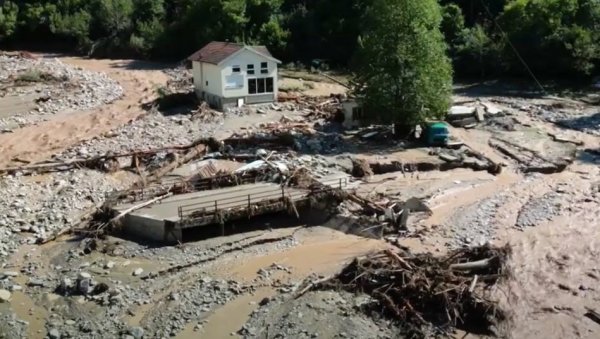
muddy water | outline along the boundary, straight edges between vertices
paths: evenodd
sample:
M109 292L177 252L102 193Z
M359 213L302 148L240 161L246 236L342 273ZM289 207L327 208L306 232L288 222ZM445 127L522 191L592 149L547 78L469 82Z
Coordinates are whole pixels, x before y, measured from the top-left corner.
M470 205L492 196L518 182L522 178L519 174L508 172L506 169L503 174L497 176L495 180L468 188L447 192L443 195L436 197L430 201L430 206L433 211L433 215L427 221L427 225L441 224L455 213L457 208Z
M189 323L184 331L179 334L176 338L183 339L208 338L212 339L231 338L231 334L238 332L247 321L254 310L259 307L258 303L264 298L273 296L277 293L274 289L267 287L258 290L253 294L244 295L230 302L218 309L206 319L206 322L199 331L195 331L196 326L196 322Z
M27 294L27 289L26 285L28 277L21 275L14 278L14 282L22 287L23 291L16 291L12 293L11 300L11 308L18 318L28 322L27 331L27 338L33 338L42 337L46 331L45 326L46 320L49 316L48 310L36 304ZM31 245L27 245L20 247L18 251L12 258L10 265L12 270L19 271L26 261L28 256L35 257L35 261L41 263L42 270L49 265L47 256L42 255L42 250L54 248L55 244L38 247Z
M317 239L309 240L298 246L280 253L275 253L259 257L255 257L245 260L243 264L237 263L223 269L219 269L220 273L228 275L232 278L241 281L251 281L257 277L257 272L262 268L266 268L274 263L291 268L292 273L286 276L290 278L302 278L312 273L321 274L331 274L337 271L346 263L354 258L368 253L385 248L389 245L381 241L361 238L340 234L340 239L321 241Z
M42 333L45 333L45 324L49 314L43 307L37 306L33 300L26 294L26 290L13 292L11 299L11 308L18 318L27 322L28 322L27 333L27 338L34 338L43 336ZM15 282L22 286L24 286L27 280L24 276L15 278Z

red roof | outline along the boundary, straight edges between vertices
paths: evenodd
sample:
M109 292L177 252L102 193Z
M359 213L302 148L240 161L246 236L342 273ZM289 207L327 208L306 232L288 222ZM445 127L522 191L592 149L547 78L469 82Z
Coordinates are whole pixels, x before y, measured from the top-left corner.
M273 57L265 46L246 46L237 43L223 42L216 42L216 41L208 44L187 58L190 61L196 61L214 64L216 65L235 53L244 48L247 48L257 53L269 58Z

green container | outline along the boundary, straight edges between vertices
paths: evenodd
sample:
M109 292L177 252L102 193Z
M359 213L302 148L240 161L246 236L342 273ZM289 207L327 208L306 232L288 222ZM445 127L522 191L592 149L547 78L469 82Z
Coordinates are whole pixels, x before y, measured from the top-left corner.
M439 122L435 122L427 124L426 136L426 140L429 145L444 145L448 143L449 137L449 132L448 127L445 123Z

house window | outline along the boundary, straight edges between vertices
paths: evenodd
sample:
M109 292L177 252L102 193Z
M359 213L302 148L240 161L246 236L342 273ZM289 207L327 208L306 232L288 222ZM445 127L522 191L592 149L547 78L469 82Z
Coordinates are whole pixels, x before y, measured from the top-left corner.
M256 94L257 92L257 84L256 80L258 79L248 79L248 88L249 94Z
M255 73L254 64L248 64L247 67L247 74L250 75L254 75Z
M268 63L266 62L261 62L261 74L268 74Z
M252 94L273 93L274 87L274 79L271 77L265 78L248 79L248 94Z
M232 69L233 73L240 73L241 71L241 69L239 65L236 65L232 66Z

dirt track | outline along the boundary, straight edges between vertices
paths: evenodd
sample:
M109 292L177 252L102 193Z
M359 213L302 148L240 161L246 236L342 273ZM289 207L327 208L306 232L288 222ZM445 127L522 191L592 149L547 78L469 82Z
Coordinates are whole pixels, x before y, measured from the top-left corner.
M152 101L156 95L155 89L159 86L166 84L167 77L162 71L150 69L152 65L130 60L94 60L79 58L60 58L63 62L94 71L104 72L117 81L124 89L125 94L123 98L103 107L84 112L68 112L56 115L53 119L36 125L19 129L9 134L0 134L0 166L5 166L11 163L15 157L32 162L47 160L51 155L58 153L81 141L99 136L143 115L145 111L139 105Z

